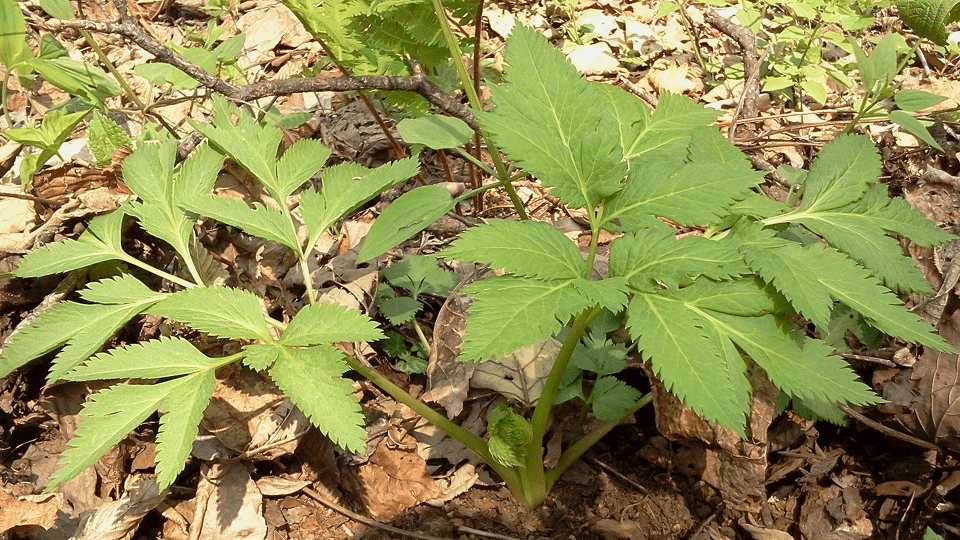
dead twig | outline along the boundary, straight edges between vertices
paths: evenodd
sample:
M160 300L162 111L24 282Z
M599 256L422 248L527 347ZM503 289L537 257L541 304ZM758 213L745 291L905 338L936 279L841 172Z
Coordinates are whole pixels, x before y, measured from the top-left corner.
M153 55L160 61L174 66L195 79L205 87L236 101L247 102L265 97L287 95L308 92L374 90L401 90L417 93L442 110L462 120L475 130L480 128L476 118L466 106L429 81L424 74L419 73L409 76L347 76L334 78L322 77L297 78L258 82L241 86L235 86L211 74L165 46L147 33L135 18L129 13L125 2L115 0L114 4L120 15L120 22L104 22L78 19L58 21L57 24L67 27L123 36Z
M756 117L758 113L757 99L759 95L759 85L760 58L758 53L756 35L748 29L720 15L714 9L706 9L703 14L706 21L718 30L735 40L740 47L744 63L744 68L747 78L744 84L744 88L730 127L731 135L735 129L738 119L741 115L748 118Z
M423 540L451 540L446 538L434 536L412 531L409 531L388 525L351 511L325 498L318 492L310 488L305 487L302 491L312 499L320 504L357 522L373 527L393 533Z
M837 406L844 412L858 421L889 436L925 449L932 450L940 454L944 453L943 449L935 444L904 433L898 431L883 425L867 417L848 406L841 404Z

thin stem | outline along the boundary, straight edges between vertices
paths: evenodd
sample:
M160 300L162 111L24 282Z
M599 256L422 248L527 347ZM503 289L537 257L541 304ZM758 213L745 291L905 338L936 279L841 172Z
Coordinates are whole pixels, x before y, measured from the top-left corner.
M123 261L153 274L157 276L187 288L193 288L198 285L156 268L133 257L124 253L119 255L119 258Z
M451 29L446 17L446 13L441 0L432 0L434 11L448 47L453 63L472 108L477 111L483 111L483 104L476 89L475 82L471 80L463 60L459 44ZM484 141L492 158L500 186L506 191L521 219L525 220L529 218L515 189L510 182L508 173L497 148L485 135Z
M643 396L620 420L605 422L579 440L562 453L555 468L545 472L545 484L548 492L563 473L572 465L590 448L594 445L612 429L623 422L627 418L652 401L652 392Z
M527 448L525 459L525 467L522 474L529 480L530 490L526 494L535 506L542 501L548 491L543 462L543 439L547 430L557 393L562 380L562 376L576 347L589 324L603 310L598 306L584 310L576 317L564 343L544 384L531 420L533 436Z
M13 70L12 68L7 68L4 74L2 85L0 85L0 103L2 103L2 107L3 115L6 120L8 129L13 128L14 126L7 107L8 91L8 86L11 74L12 74Z
M398 401L411 408L425 419L439 428L472 451L498 473L512 491L522 493L522 484L520 477L515 469L502 466L491 455L485 441L453 422L391 381L381 373L352 356L344 356L348 366Z
M415 318L412 321L413 327L420 340L421 343L428 352L431 348L431 345L424 333L421 327L418 323Z

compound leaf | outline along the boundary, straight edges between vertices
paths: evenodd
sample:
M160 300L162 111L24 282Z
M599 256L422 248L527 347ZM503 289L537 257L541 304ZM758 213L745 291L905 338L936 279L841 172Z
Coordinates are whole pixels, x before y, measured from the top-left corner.
M483 279L466 287L463 292L473 295L472 315L467 319L466 334L461 356L462 360L486 360L492 357L501 357L522 347L550 337L560 329L570 318L591 305L590 301L577 291L571 280L544 281L507 275Z
M191 125L209 139L211 143L230 156L261 183L270 193L279 204L285 204L285 199L290 193L282 189L276 175L277 154L282 137L281 130L271 125L260 125L248 112L241 112L239 108L229 103L216 93L213 98L214 124L206 125L191 121ZM233 123L231 118L236 118L237 122Z
M154 291L130 274L123 274L118 276L90 283L80 292L80 296L86 301L103 304L124 304L148 301L156 301L164 298L165 294Z
M120 236L124 214L116 211L94 217L90 222L88 228L77 240L69 239L46 245L29 253L20 260L18 268L11 273L19 277L38 277L56 273L67 272L105 261L125 258L126 254L122 251Z
M689 407L709 420L742 434L750 403L745 396L739 395L728 368L728 362L744 363L739 357L727 358L728 352L701 314L684 302L661 293L636 293L627 308L627 328L642 352L644 360L650 361L654 371L667 388Z
M358 311L336 303L319 303L306 306L298 312L288 325L279 342L287 346L308 346L341 342L376 341L385 337L376 323Z
M836 209L860 200L871 186L876 183L881 166L880 155L868 138L857 135L839 135L824 147L812 164L804 182L801 203L792 214L800 215Z
M225 224L237 227L249 234L279 243L296 251L300 249L296 233L289 219L279 210L267 207L261 203L254 203L254 208L250 208L243 200L211 195L201 195L181 202L182 207L194 213L208 217Z
M622 161L619 132L607 127L605 111L595 106L599 93L538 31L518 24L507 39L505 85L492 87L493 99L497 106L491 113L479 113L481 121L510 159L517 165L534 174L546 185L554 187L553 194L572 207L592 206L619 189L627 168Z
M323 190L319 193L311 189L304 190L300 196L300 211L312 238L317 238L326 229L334 225L336 221L386 189L419 173L419 156L414 156L385 164L375 169L370 169L354 163L339 164L325 169L322 175Z
M735 244L693 236L677 239L675 230L664 227L655 227L628 234L614 241L610 249L610 275L626 278L632 287L643 290L652 290L662 284L671 289L690 284L699 276L720 280L749 272Z
M169 382L175 383L159 407L161 413L159 430L156 438L157 442L156 466L158 486L161 490L172 484L183 469L186 461L192 451L194 440L197 436L204 411L209 402L216 384L215 370L210 369L185 376Z
M833 403L846 403L856 405L874 404L882 401L861 382L842 359L830 355L834 350L819 340L803 339L800 344L790 336L787 323L771 315L759 317L741 317L713 312L704 312L707 319L741 348L764 370L775 385L791 395Z
M61 302L44 311L33 323L14 334L0 356L0 377L4 377L14 370L36 358L67 343L74 346L61 352L50 375L51 383L98 350L107 339L132 317L146 308L151 302L118 305L83 304L72 302Z
M522 277L533 277L541 279L572 279L583 276L586 268L584 258L574 243L549 223L528 221L514 221L494 219L487 223L472 227L463 233L447 248L441 252L439 256L462 261L484 263Z
M662 161L656 166L632 166L624 189L612 197L604 209L604 222L617 224L623 230L634 231L656 222L650 216L665 217L679 224L692 225L715 221L726 214L726 210L734 201L742 198L762 180L762 174L755 172L743 156L733 159L726 155L732 148L720 149L729 143L718 141L720 137L715 128L703 127L695 130L690 140L690 159L701 154L694 150L699 146L707 146L699 152L712 159L697 159L683 163L666 164ZM719 154L726 158L719 161L714 158Z
M346 367L342 352L330 345L317 345L305 348L278 347L279 351L276 361L270 369L270 375L279 388L303 411L314 425L337 445L354 452L363 451L365 438L364 419L350 380L343 377Z
M155 379L180 376L216 368L223 363L203 354L187 340L177 337L162 337L156 340L151 340L112 349L108 352L98 354L92 357L85 363L69 372L63 379L73 381L105 380L130 378L137 379Z
M661 161L673 161L684 154L691 141L691 136L696 130L716 121L718 115L717 111L707 108L691 99L680 95L667 92L660 95L656 110L651 114L640 114L636 120L628 116L627 121L633 120L632 129L635 134L624 147L624 159L632 161L641 159L643 163L653 163ZM619 92L609 90L610 94L626 94ZM620 119L621 127L626 120ZM639 165L640 161L634 164Z
M161 489L165 488L182 469L199 426L198 408L201 414L212 392L215 379L212 370L197 373L161 383L145 385L119 384L98 392L83 407L80 413L83 418L69 447L61 456L61 465L53 475L46 491L51 491L59 484L75 477L105 454L109 448L118 442L160 408L179 411L166 419L162 414L160 434L158 438L158 468ZM174 424L165 427L168 422Z
M633 407L642 396L641 392L612 376L602 376L595 381L590 397L593 414L600 421L609 422L621 420L629 409Z
M440 296L448 296L459 283L459 276L454 272L439 268L435 257L431 256L416 255L405 257L380 271L381 275L390 282L393 286L405 289L415 298L421 294L432 294Z
M273 340L261 312L260 300L251 292L229 287L198 287L175 292L150 308L150 313L180 321L200 331L228 339L244 339L268 341Z
M302 139L286 150L276 165L276 172L279 194L283 195L282 201L302 185L321 169L326 162L330 154L330 149L317 139Z

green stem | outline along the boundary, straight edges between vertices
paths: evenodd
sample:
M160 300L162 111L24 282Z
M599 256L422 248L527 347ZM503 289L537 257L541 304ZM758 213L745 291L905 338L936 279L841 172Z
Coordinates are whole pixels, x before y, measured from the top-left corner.
M464 63L458 41L454 35L446 18L446 13L441 0L432 0L435 15L440 26L454 65L471 107L477 111L483 111L483 104ZM481 134L493 161L500 186L506 191L521 219L525 220L529 219L515 189L510 182L508 173L496 145L487 137Z
M439 428L472 451L498 473L511 490L516 493L522 493L522 482L516 469L500 465L493 457L484 440L463 428L436 411L391 381L385 376L352 356L345 356L348 366L398 401L411 408L425 419Z
M601 311L599 305L585 310L576 317L564 343L545 382L531 419L533 435L526 452L525 465L522 474L528 481L528 489L525 493L525 502L533 506L539 505L545 497L548 490L543 461L543 439L549 426L550 419L557 393L562 380L562 376L577 345L588 326Z
M117 255L122 261L137 267L162 278L187 288L193 288L198 285L156 268L133 257L124 253Z
M6 120L8 129L13 128L14 126L11 119L7 105L9 80L13 70L12 68L9 68L5 71L3 80L0 86L0 103L2 103L2 109L3 115Z
M545 473L545 480L546 490L549 491L562 474L572 465L590 448L594 445L611 430L637 411L651 402L653 393L649 393L644 396L620 419L615 421L605 422L579 440L562 453L556 466Z
M412 322L413 327L420 340L422 345L424 346L425 350L430 351L431 347L430 343L426 337L421 327L414 318Z

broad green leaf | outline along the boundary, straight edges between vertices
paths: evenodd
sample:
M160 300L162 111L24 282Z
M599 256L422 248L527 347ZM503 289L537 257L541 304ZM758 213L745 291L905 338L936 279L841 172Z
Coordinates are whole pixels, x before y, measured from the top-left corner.
M447 296L452 292L459 282L459 277L455 272L439 268L435 257L429 256L416 255L405 257L380 271L381 275L390 282L393 286L405 289L414 297L424 294L432 294L440 296Z
M948 24L960 20L960 2L956 0L897 0L897 4L900 18L920 37L929 39L942 47L947 44L947 35L945 28Z
M46 491L51 491L58 485L79 475L161 407L166 414L161 415L161 425L158 437L158 471L161 490L171 483L182 469L199 428L199 420L213 390L215 379L213 371L205 371L164 382L147 385L120 384L100 391L85 403L80 413L83 418L69 447L62 455L59 469L53 475Z
M840 135L827 144L818 155L811 167L804 183L801 204L792 214L802 214L819 212L836 209L859 200L872 185L876 183L881 165L879 154L868 138L857 135Z
M925 125L910 114L900 110L894 110L889 113L890 120L896 123L902 128L915 136L924 142L937 149L943 151L940 146L930 133Z
M343 342L376 341L384 337L376 323L358 311L336 303L319 303L306 306L298 312L283 333L279 343L288 346L307 346Z
M880 284L872 274L838 251L815 243L802 247L796 244L772 237L762 238L769 232L754 229L752 238L746 239L741 251L748 264L789 299L800 313L822 328L828 327L832 297L861 313L879 330L910 342L921 343L940 350L951 351L952 347L932 331L931 327L905 309L899 299Z
M749 272L735 244L721 240L710 240L702 237L688 236L677 240L675 231L666 227L655 227L628 234L615 240L610 246L610 276L625 277L634 288L653 291L661 283L672 289L690 284L701 275L717 281Z
M684 154L691 141L691 136L697 130L715 122L719 114L716 110L709 109L689 98L668 92L660 95L656 110L651 114L643 114L635 120L628 116L635 134L624 146L624 159L641 163L654 163L660 161L673 161ZM602 85L611 89L606 92L620 96L619 101L623 101L624 91L614 92L611 85ZM625 120L620 118L621 132L629 132L630 126L624 126Z
M160 405L160 425L157 437L157 449L156 466L158 486L161 490L172 484L183 469L193 447L193 443L199 431L199 426L216 385L215 373L212 369L182 377L171 382L179 383L170 392Z
M284 245L295 251L300 251L299 242L291 222L280 210L268 207L260 203L254 203L251 209L244 200L212 195L201 195L183 200L180 205L183 209L208 217L225 224L237 227L249 234Z
M597 378L590 396L591 405L594 415L598 420L606 422L620 421L629 409L633 407L642 396L641 392L612 376L605 376Z
M116 277L104 279L96 282L90 283L80 292L80 296L87 301L102 304L124 304L151 301L157 301L162 299L167 295L152 290L131 274L126 273Z
M945 97L920 90L912 89L904 89L898 91L894 96L894 100L898 108L911 112L916 112L936 105L944 101Z
M585 276L586 264L576 244L547 222L541 222L492 219L486 223L473 227L464 232L438 256L462 261L484 263L522 277L532 277L542 279L572 279Z
M342 352L330 345L317 345L305 348L280 347L278 358L270 370L271 377L277 385L310 420L316 427L336 444L351 452L363 452L366 435L364 428L365 421L350 380L343 377L346 367Z
M108 117L102 114L99 110L95 110L88 126L89 134L89 146L97 164L105 164L109 163L114 152L121 147L130 145L131 141L128 135L118 124Z
M263 371L270 367L279 357L281 349L274 344L249 344L244 346L242 350L244 354L243 363L251 369L258 371Z
M452 209L457 203L445 188L435 185L429 185L416 188L404 194L385 209L374 223L364 240L357 256L357 263L370 261L424 229Z
M140 76L148 80L155 86L160 87L166 85L170 85L170 90L175 91L179 91L191 89L199 87L200 83L195 79L179 69L169 64L163 63L149 63L145 64L139 64L134 67L134 71Z
M283 155L278 161L276 167L276 173L279 193L281 197L278 201L283 200L301 186L322 168L330 154L330 149L317 139L304 139L299 141L286 150Z
M911 258L904 255L898 241L885 234L900 231L885 229L884 225L904 229L893 219L882 219L882 215L895 213L898 209L885 210L886 203L891 200L886 194L886 186L878 185L870 189L864 199L853 205L831 211L808 214L795 220L826 240L831 245L848 254L874 273L889 288L905 292L930 293L932 289ZM925 237L948 240L949 236L920 215L921 219L928 225L923 232ZM917 212L906 205L900 208L904 222L916 217L908 214ZM915 220L916 224L922 226L921 222Z
M90 64L74 60L68 57L50 59L33 58L26 61L44 80L66 92L83 98L92 103L103 104L106 99L121 94L122 90L115 81L100 69Z
M76 240L69 239L46 245L33 251L22 258L17 269L11 273L19 277L38 277L56 273L68 272L97 263L127 257L121 248L120 235L124 213L116 211L94 217L90 222L87 230Z
M185 375L218 368L223 362L203 354L187 340L177 337L163 337L159 339L140 342L95 355L82 365L72 370L65 376L63 380L82 381L121 379L158 379Z
M73 10L68 0L40 0L40 7L49 15L55 18L63 20L68 20L74 18Z
M251 292L229 287L198 287L179 291L169 295L149 309L150 313L180 321L200 331L228 339L243 339L271 341L272 337L261 312L262 308L259 299Z
M613 312L619 312L627 303L628 284L626 279L617 277L612 277L607 279L597 280L589 280L582 278L577 278L573 280L572 285L578 291L591 303Z
M571 207L591 207L618 190L626 172L626 164L622 162L619 132L608 127L604 110L595 105L600 93L537 31L518 24L507 39L505 85L490 87L497 107L490 113L478 113L482 124L514 164L536 175L545 185L554 187L552 193Z
M503 356L520 348L552 336L573 316L590 306L591 302L574 288L571 280L544 281L507 275L483 279L466 287L463 292L474 296L470 309L472 313L467 319L466 333L461 356L461 360L486 360L490 358Z
M213 100L215 125L206 125L191 121L191 125L209 139L211 144L225 152L263 185L279 204L285 204L288 193L284 193L276 176L277 155L282 137L282 132L274 126L258 124L250 114L229 103L223 98L215 94ZM237 123L230 122L233 116L237 117Z
M183 201L195 196L209 194L213 188L224 162L224 156L212 149L209 144L203 143L196 148L184 161L175 173L174 191L177 201Z
M762 181L762 175L753 169L742 155L735 158L730 154L737 150L724 141L714 127L697 128L691 137L690 157L703 157L686 163L667 166L665 161L661 160L646 167L632 166L623 190L611 198L604 210L604 223L613 223L622 230L635 231L655 223L651 216L665 217L681 225L694 225L714 221L725 215L727 209L733 202L746 196L750 189Z
M419 118L405 118L395 126L406 144L411 145L419 144L437 150L456 148L467 143L472 139L474 132L466 123L456 118L438 115L429 115Z
M322 177L323 190L319 193L312 189L305 189L300 195L300 212L314 242L324 230L334 225L339 219L352 212L377 195L396 184L415 176L419 171L419 156L414 156L385 164L375 169L369 169L353 163L345 163L330 167L324 170Z
M59 468L55 471L46 490L51 491L58 485L77 476L101 457L114 445L118 443L156 411L170 392L179 386L180 381L175 379L164 383L143 385L118 384L95 393L83 406L80 413L83 418L80 422L74 438L69 441L69 447L61 456Z
M406 323L414 319L417 313L423 308L423 304L413 297L396 297L385 299L378 304L379 311L391 324L398 325Z
M700 313L683 302L658 293L639 293L634 295L627 309L627 328L642 352L644 360L650 361L654 372L669 390L689 407L709 420L742 434L749 409L749 403L745 396L738 395L726 363L733 361L743 362L740 358L727 358L721 341L709 327L708 322Z
M854 405L863 405L877 403L882 401L865 386L842 359L831 355L833 349L818 340L804 339L799 343L790 336L787 323L771 315L760 317L741 317L704 311L702 315L724 335L728 336L762 368L775 385L791 395L819 400L829 403L846 403Z
M144 301L133 304L110 305L82 304L71 302L61 302L44 311L35 321L15 334L0 356L0 378L34 359L63 345L68 345L58 354L48 379L52 383L99 350L103 343L135 315L145 310L153 301Z
M10 0L0 0L0 61L8 70L17 69L17 65L31 57L32 53L26 42L26 28L24 19L17 2Z

